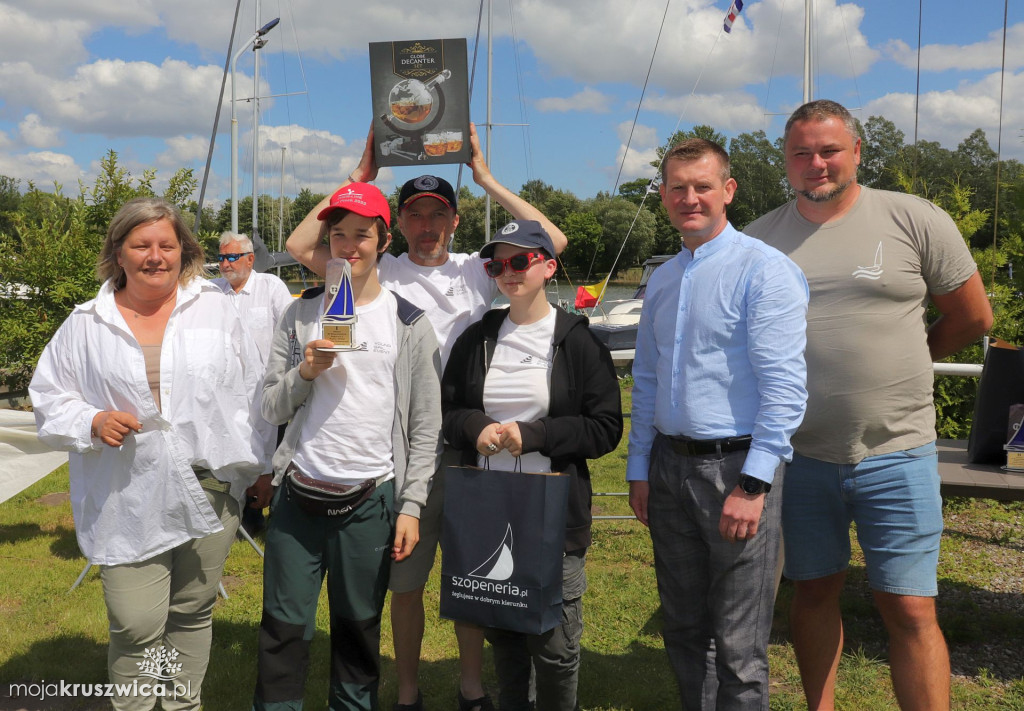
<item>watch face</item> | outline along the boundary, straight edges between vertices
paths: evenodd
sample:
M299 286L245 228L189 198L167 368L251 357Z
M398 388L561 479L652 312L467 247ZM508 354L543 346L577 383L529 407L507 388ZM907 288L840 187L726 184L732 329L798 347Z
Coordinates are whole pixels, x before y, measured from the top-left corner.
M740 486L745 493L752 495L763 493L769 490L770 486L757 478L744 475L746 476L741 477L739 482Z

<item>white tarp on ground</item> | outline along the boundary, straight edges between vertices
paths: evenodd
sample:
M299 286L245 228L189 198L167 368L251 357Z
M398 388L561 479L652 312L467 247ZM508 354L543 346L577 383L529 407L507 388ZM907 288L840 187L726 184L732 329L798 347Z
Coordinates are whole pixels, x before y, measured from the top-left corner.
M6 501L45 476L68 460L67 452L52 450L41 443L37 437L37 431L33 413L21 411L0 409L0 502Z

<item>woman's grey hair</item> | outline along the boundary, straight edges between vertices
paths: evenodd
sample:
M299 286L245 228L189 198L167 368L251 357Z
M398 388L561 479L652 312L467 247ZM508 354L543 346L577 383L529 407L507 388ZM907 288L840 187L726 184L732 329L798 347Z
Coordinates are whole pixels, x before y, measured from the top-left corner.
M229 231L226 231L221 234L219 241L220 248L233 242L239 242L243 251L248 252L254 252L254 246L250 238L245 235L233 233Z
M183 217L175 206L160 198L136 198L125 203L113 217L107 231L107 235L97 262L97 278L102 282L112 280L116 290L125 287L126 276L117 259L125 240L131 231L140 226L167 219L174 229L182 250L179 284L185 285L194 278L208 276L204 266L204 254L202 248L192 233Z

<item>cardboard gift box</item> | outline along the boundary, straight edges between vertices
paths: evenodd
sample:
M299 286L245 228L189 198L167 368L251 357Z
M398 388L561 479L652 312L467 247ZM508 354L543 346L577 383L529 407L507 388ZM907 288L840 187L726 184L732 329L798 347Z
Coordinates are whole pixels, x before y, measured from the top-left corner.
M369 43L375 157L378 167L462 163L470 161L468 72L466 39L457 38Z

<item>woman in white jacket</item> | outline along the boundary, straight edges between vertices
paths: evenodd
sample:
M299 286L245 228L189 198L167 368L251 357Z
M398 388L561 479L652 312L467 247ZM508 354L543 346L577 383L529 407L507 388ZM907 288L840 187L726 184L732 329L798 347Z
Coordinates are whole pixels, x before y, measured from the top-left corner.
M260 391L260 360L253 340L224 295L205 281L202 249L175 208L161 199L145 198L129 201L112 219L96 270L103 284L96 298L75 308L43 352L30 387L40 438L51 446L69 451L71 497L79 546L92 564L99 565L110 626L109 681L131 687L129 694L113 698L114 709L151 709L161 689L163 709L197 709L210 651L212 610L224 563L238 524L239 500L267 466L272 440L253 400ZM264 506L271 492L252 491ZM155 678L171 679L159 687Z

